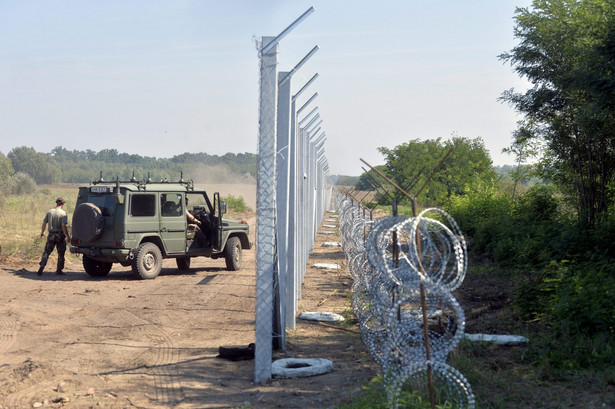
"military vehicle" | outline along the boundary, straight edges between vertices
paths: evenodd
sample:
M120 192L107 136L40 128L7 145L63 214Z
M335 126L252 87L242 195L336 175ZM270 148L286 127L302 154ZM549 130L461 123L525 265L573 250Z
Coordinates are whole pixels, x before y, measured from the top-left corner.
M152 182L149 176L147 180L137 181L134 177L129 181L104 181L101 174L100 179L80 188L72 220L71 253L81 254L85 272L92 277L104 277L109 273L114 263L132 267L132 271L140 278L151 279L159 276L164 258L175 258L178 270L186 270L190 268L191 259L195 257L224 258L228 270L239 270L242 265L242 250L251 248L248 224L227 219L222 217L227 212L227 205L216 191L211 201L205 190L195 187L192 181L184 181L182 176L178 182Z

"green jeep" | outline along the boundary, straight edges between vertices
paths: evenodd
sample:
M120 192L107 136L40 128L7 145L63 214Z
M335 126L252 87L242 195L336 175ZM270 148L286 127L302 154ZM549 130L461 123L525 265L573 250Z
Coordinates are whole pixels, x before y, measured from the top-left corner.
M87 274L93 277L104 277L110 272L113 263L119 263L123 266L131 266L134 273L141 278L150 279L157 277L160 272L163 258L175 258L179 270L189 270L191 258L201 256L213 258L224 257L228 270L240 270L242 263L242 249L251 249L251 244L248 239L249 227L247 223L229 220L222 217L226 212L226 202L220 200L219 193L214 193L212 203L205 190L195 188L192 181L165 182L138 181L133 177L129 182L104 182L102 178L98 181L92 181L89 186L80 187L72 222L72 234L70 252L83 255L83 266Z

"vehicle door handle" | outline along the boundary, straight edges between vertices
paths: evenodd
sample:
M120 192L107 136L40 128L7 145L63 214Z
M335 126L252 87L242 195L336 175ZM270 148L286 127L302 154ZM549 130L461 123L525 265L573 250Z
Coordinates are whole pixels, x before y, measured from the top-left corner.
M163 228L159 231L162 233L164 233L168 232L168 229L167 228Z

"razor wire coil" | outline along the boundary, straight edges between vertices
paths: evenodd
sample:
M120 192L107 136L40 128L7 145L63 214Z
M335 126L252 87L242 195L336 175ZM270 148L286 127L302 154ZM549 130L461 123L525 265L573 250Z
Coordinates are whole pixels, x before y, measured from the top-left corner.
M353 280L352 309L359 322L361 337L373 358L382 368L390 407L395 409L399 407L400 397L410 390L419 399L423 399L429 377L436 399L441 403L447 402L453 408L475 408L475 402L471 387L461 373L446 364L447 357L460 341L465 329L465 317L462 308L452 294L464 279L467 266L467 254L466 243L457 224L452 217L441 209L429 208L410 218L395 216L382 218L374 221L365 219L361 208L352 198L339 193L336 198L340 226L341 244L346 255L349 272ZM428 336L424 337L426 323Z

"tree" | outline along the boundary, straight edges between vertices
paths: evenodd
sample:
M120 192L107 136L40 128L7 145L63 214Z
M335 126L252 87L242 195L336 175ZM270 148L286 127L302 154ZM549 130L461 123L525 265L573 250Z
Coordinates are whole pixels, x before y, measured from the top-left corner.
M517 164L515 169L510 170L509 174L512 178L514 183L511 198L514 199L517 191L517 186L530 178L533 174L534 166L525 164L528 160L537 156L540 149L539 145L532 137L534 133L532 129L533 125L531 121L518 121L518 129L513 134L513 142L509 148L504 148L502 152L515 155L517 160Z
M8 181L10 177L14 172L10 159L5 156L1 151L0 154L0 190L4 187Z
M60 172L56 164L49 155L37 152L31 147L22 146L15 148L9 152L8 157L11 161L12 166L15 171L24 173L32 177L37 184L50 184L59 180Z
M574 197L580 221L590 228L610 208L609 187L615 174L615 105L612 98L615 90L614 64L615 48L615 4L607 0L534 0L532 9L522 8L516 10L515 37L521 42L516 47L500 56L502 60L510 62L518 74L531 82L533 87L523 93L517 93L512 89L503 93L502 100L509 102L532 123L531 132L526 132L529 128L523 130L525 137L543 142L546 151L540 162L545 175Z
M441 204L455 194L459 195L464 193L468 187L478 183L493 183L496 175L492 167L492 162L481 138L472 139L455 136L450 140L443 142L439 139L422 141L415 139L391 149L382 147L378 150L386 157L385 174L389 177L399 186L414 196L424 185L425 188L418 199L429 204ZM445 161L440 163L451 150L452 151Z

